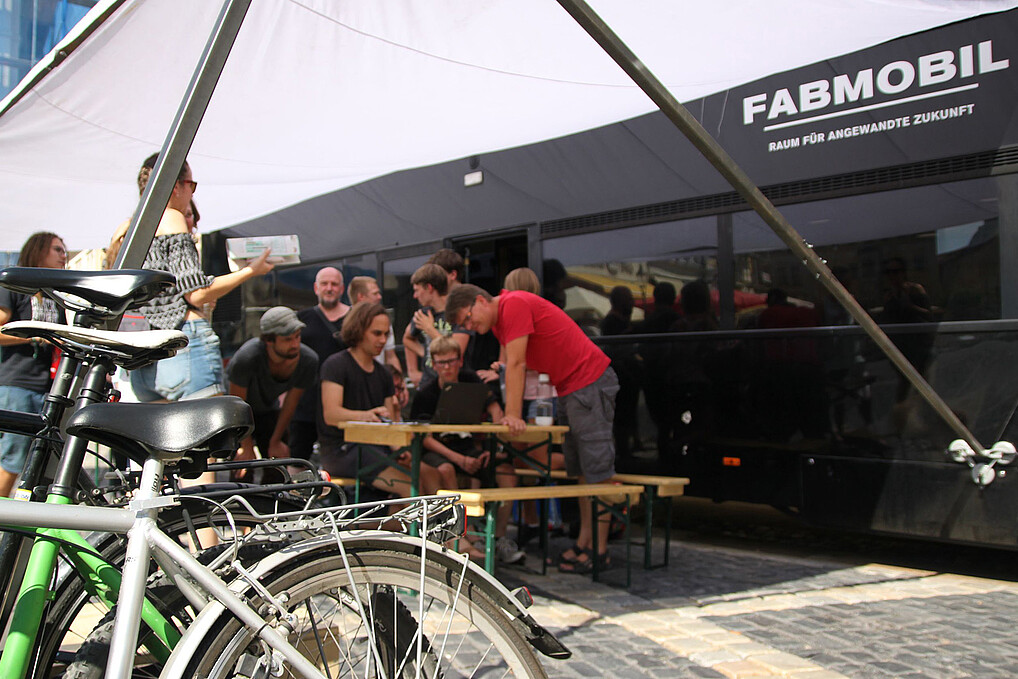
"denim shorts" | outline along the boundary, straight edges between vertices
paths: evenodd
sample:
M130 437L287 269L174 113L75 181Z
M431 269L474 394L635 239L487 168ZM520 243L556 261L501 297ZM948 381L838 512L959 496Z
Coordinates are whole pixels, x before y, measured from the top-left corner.
M223 368L219 338L205 319L186 321L180 329L188 338L188 345L177 352L175 356L131 372L131 386L139 401L146 402L163 400L174 401L209 397L225 393Z
M32 438L18 434L0 432L0 466L6 471L13 474L21 474L32 442ZM41 412L46 394L14 386L0 386L0 408L19 412L36 413Z

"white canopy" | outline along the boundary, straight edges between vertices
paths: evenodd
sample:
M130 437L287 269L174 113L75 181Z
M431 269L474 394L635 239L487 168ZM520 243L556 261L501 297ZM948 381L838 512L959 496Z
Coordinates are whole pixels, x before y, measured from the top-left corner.
M653 110L653 105L553 0L254 0L189 156L205 230L237 225L321 195L402 170L529 144L631 118ZM114 227L130 215L138 199L134 178L143 158L159 149L217 15L220 4L206 0L109 0L101 3L25 80L52 69L29 90L22 85L0 104L0 250L17 250L32 231L58 232L73 249L105 246ZM723 0L713 3L593 0L592 5L681 101L687 101L768 75L976 15L1013 8L1018 0L770 0ZM413 196L372 192L361 197L391 212L395 232L372 234L378 243L405 242L413 225ZM570 160L571 169L606 162L603 156ZM353 224L336 214L336 230L379 227ZM97 28L63 59L58 55L96 24ZM448 189L463 191L460 177Z

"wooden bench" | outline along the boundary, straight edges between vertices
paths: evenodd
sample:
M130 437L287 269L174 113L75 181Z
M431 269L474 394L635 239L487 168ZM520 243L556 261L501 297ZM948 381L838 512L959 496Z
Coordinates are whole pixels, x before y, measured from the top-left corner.
M486 520L483 535L485 542L485 568L490 572L494 571L495 524L498 507L504 502L569 498L590 498L595 518L606 510L618 516L626 523L626 553L627 587L631 585L631 568L629 556L629 544L628 511L621 514L614 512L612 505L624 502L627 510L633 500L644 491L641 486L603 483L550 486L532 486L455 490L438 490L439 495L459 495L461 503L465 506L468 516L484 516ZM547 526L545 522L542 533L542 573L545 573L547 558ZM596 558L592 576L595 581L599 578ZM594 551L597 550L597 530L594 534Z
M644 546L644 568L648 569L667 566L669 562L672 497L682 496L689 482L689 478L651 475L619 473L609 481L642 486L645 499ZM658 502L662 504L669 519L665 524L665 536L663 561L659 564L652 564L652 534L654 509ZM518 476L549 480L570 480L575 481L577 477L571 477L563 470L545 471L525 468L515 470Z

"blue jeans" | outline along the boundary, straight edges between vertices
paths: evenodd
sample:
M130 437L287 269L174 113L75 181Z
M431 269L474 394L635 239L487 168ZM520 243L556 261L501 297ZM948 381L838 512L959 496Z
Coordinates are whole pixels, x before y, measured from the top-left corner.
M13 474L21 474L32 442L32 438L18 434L0 432L0 466L6 471ZM0 386L0 409L31 413L37 413L41 412L46 394L14 386Z
M163 400L174 401L209 397L225 393L224 377L219 338L205 319L186 321L180 329L188 338L188 345L172 357L131 372L131 386L138 399L143 402Z

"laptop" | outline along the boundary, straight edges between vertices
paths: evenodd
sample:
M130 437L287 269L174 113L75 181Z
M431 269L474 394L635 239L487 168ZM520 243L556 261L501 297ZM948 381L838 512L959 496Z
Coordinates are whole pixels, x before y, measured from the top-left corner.
M482 383L457 383L446 384L442 389L436 405L435 411L430 420L430 424L478 424L482 422L490 392L489 385Z

